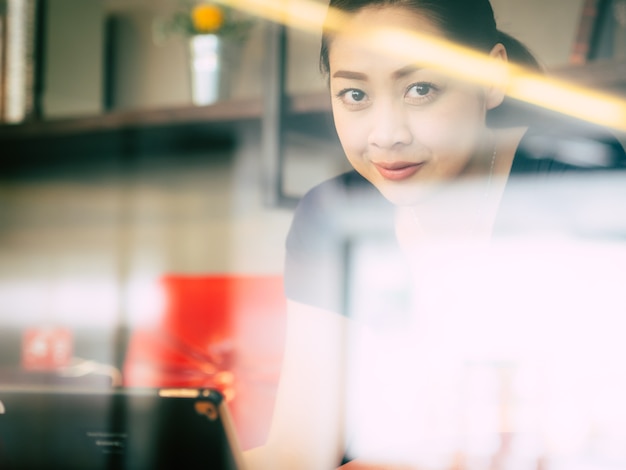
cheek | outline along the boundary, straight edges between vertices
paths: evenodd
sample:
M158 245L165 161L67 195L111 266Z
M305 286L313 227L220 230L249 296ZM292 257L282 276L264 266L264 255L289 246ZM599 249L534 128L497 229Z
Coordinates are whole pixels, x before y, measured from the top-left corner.
M452 165L465 163L475 150L484 128L484 113L481 109L480 103L475 100L463 100L450 106L442 106L430 113L426 113L416 116L412 125L414 137L426 147L430 149L435 157L443 163L444 161Z
M333 114L335 126L340 142L349 161L358 160L359 156L365 151L367 143L367 132L364 123L356 117L354 113L348 113L335 110Z

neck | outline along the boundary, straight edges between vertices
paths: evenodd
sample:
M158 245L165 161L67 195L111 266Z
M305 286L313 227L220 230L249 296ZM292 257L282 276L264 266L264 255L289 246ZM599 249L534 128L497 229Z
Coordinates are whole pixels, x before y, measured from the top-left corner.
M405 221L404 225L410 224L413 228L411 238L416 240L471 239L481 238L490 232L493 219L491 215L492 209L492 193L498 159L499 143L494 133L489 133L488 137L462 175L440 191L435 197L424 203L399 212L409 212L402 217Z
M399 208L397 212L397 236L401 244L408 247L425 242L438 242L448 240L488 240L491 235L500 200L505 187L517 147L527 129L522 127L493 131L490 149L496 149L495 161L492 152L485 151L488 145L484 145L480 157L472 166L470 174L474 177L466 177L449 185L428 201L416 206Z

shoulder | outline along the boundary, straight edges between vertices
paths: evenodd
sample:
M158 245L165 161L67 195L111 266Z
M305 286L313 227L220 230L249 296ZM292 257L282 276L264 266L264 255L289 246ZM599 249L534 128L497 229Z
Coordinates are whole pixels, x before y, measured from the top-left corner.
M381 223L381 218L385 218L389 212L390 205L373 185L355 171L350 171L319 184L305 194L296 208L287 241L288 248L300 245L304 242L308 245L316 245L330 239L345 238L361 223Z
M357 206L361 204L363 197L375 199L375 198L382 197L371 183L361 176L358 172L351 170L326 181L314 187L305 194L298 205L297 211L301 211L313 208L326 209L330 209L335 208L339 205L350 205Z
M370 183L355 172L349 172L315 186L302 198L295 211L293 220L286 241L286 252L284 272L286 294L289 299L304 304L336 312L342 312L344 259L346 246L355 237L375 228L391 231L393 227L391 206Z
M557 174L574 171L607 170L626 168L626 154L622 145L613 132L603 127L572 119L551 117L538 119L528 129L522 138L515 154L511 174Z

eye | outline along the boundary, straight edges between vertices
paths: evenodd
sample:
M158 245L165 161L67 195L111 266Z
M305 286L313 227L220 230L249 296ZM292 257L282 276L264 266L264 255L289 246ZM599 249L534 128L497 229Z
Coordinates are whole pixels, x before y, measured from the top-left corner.
M360 90L354 89L346 92L345 96L346 98L355 102L359 102L365 99L365 93Z
M411 87L411 88L414 92L415 93L420 96L426 96L430 92L432 88L430 84L416 84Z
M367 94L363 91L359 89L349 88L342 90L336 95L338 99L342 101L344 105L354 108L360 108L366 105L368 100Z
M435 98L439 90L434 84L425 82L420 82L412 84L408 87L405 93L405 97L409 100L414 102L421 103Z

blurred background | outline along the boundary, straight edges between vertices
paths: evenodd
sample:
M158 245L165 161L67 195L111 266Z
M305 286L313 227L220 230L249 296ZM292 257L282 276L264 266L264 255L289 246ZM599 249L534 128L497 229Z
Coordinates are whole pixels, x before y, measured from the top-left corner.
M285 240L295 201L311 186L347 168L332 126L324 81L318 70L319 31L286 26L236 11L235 20L246 24L244 37L221 43L217 73L221 84L215 99L202 101L192 89L195 59L189 46L194 34L182 29L167 32L167 24L186 4L173 0L0 0L0 117L0 382L58 384L73 380L92 380L142 386L166 385L219 386L236 397L253 388L234 385L239 380L263 384L236 413L248 420L247 446L261 442L271 408L282 346L283 323L282 272ZM499 27L528 45L550 72L592 88L606 89L626 98L626 0L492 0ZM297 8L296 0L275 0L271 3ZM237 368L248 372L234 377L225 373Z

